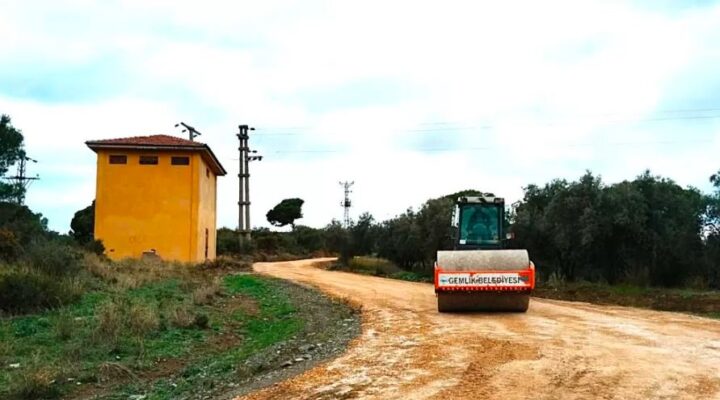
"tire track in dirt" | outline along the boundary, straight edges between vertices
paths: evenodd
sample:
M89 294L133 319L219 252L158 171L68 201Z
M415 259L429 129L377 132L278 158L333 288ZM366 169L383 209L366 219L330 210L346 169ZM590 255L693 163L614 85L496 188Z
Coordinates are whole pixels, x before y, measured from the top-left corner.
M315 286L328 293L363 306L363 333L343 355L291 379L241 398L249 400L272 399L461 399L487 398L508 399L581 399L590 398L613 399L720 399L720 322L681 314L533 298L528 314L437 314L432 285L322 270L312 266L317 260L256 264L255 269L262 273Z

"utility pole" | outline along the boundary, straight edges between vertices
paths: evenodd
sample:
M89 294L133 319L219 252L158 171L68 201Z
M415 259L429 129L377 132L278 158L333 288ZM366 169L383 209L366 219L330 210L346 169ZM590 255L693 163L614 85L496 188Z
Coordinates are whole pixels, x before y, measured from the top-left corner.
M5 177L15 189L16 191L16 203L20 205L24 204L25 192L28 186L35 180L39 180L39 176L31 177L26 177L26 170L27 162L37 163L37 160L27 157L23 151L18 161L17 171L15 176Z
M343 182L342 181L338 183L344 188L344 199L341 203L341 205L344 209L344 227L349 228L351 224L350 215L351 200L350 200L349 196L351 192L350 187L354 185L354 181L350 182L347 181Z
M194 141L194 138L201 135L202 134L193 127L183 122L178 122L180 123L175 124L175 127L179 127L181 125L185 128L181 131L184 133L187 132L189 136L189 141Z
M237 135L239 142L239 152L240 156L239 161L239 199L238 203L239 209L238 225L239 239L241 244L246 241L251 241L250 205L249 163L253 161L261 161L264 156L254 155L250 155L258 152L255 150L250 150L248 142L249 138L249 131L256 129L245 125L238 125L239 131Z

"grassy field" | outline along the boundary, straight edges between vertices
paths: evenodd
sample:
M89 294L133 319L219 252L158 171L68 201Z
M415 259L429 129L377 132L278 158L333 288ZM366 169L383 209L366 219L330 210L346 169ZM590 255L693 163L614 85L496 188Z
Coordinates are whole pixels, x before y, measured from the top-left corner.
M571 301L580 301L598 304L637 307L665 311L672 311L688 313L713 318L720 318L720 291L642 287L631 285L612 285L584 282L555 282L551 284L544 282L539 282L533 295L537 297ZM336 263L331 269L404 280L419 282L432 282L432 278L426 277L413 272L404 271L389 261L384 259L372 257L355 257L345 266Z
M265 277L229 270L178 265L131 263L111 265L99 261L90 267L95 277L94 288L85 292L79 300L58 308L26 315L0 317L0 399L75 398L126 399L141 395L145 400L184 398L222 393L230 382L241 380L271 366L264 364L248 366L244 361L270 346L289 339L304 329L305 320L296 306L305 300L293 298L282 282Z
M552 299L587 302L597 304L626 306L652 309L662 311L671 311L688 313L713 318L720 318L720 291L685 289L676 289L645 287L630 285L612 285L584 282L569 282L556 285L547 285L539 284L535 291L533 296Z
M331 265L330 269L357 273L367 275L377 276L419 282L432 282L431 278L409 271L404 270L398 267L390 261L381 258L366 256L357 256L352 258L348 264L344 265L337 262Z

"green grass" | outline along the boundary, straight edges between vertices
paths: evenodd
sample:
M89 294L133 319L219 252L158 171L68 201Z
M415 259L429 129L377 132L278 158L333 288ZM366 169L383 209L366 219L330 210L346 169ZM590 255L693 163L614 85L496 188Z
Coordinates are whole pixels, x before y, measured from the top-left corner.
M151 373L169 360L181 360L179 376L125 383L100 398L125 399L131 394L146 394L148 399L170 399L191 391L212 388L221 380L232 376L242 361L255 352L290 337L302 328L303 322L294 316L295 309L276 281L251 275L232 275L224 278L222 287L227 296L219 299L219 303L232 303L232 296L245 296L258 304L258 311L255 315L239 310L231 314L217 304L196 305L192 300L192 285L181 278L161 279L141 285L133 289L88 292L76 303L54 310L26 316L0 318L0 398L42 398L69 395L85 385L100 382L111 387L114 380L124 380L108 374L108 370L125 371L139 377ZM115 336L103 336L98 333L99 320L103 307L112 307L125 319L109 320L118 325ZM210 321L207 328L196 326L179 327L172 320L172 310L182 308L197 320L199 316ZM241 338L239 345L226 349L210 345L211 340L224 335L234 335ZM134 330L130 328L142 321L141 329ZM19 368L8 368L12 364L19 364ZM179 372L170 370L169 375Z
M193 391L211 391L216 385L238 376L238 369L247 358L259 351L281 341L288 339L302 329L303 321L295 317L295 308L275 281L250 275L238 275L225 278L224 285L229 295L245 295L255 300L261 306L257 315L250 315L241 311L233 313L231 317L243 323L236 332L246 337L241 346L220 353L197 358L187 365L178 376L158 380L150 387L134 384L123 388L119 397L111 396L107 399L126 398L130 394L146 394L148 400L159 399L171 399Z
M336 267L336 269L345 270L350 272L368 275L384 277L415 282L429 282L432 280L430 277L419 274L415 272L403 270L390 261L382 258L366 256L356 256L351 259L347 265L341 265Z

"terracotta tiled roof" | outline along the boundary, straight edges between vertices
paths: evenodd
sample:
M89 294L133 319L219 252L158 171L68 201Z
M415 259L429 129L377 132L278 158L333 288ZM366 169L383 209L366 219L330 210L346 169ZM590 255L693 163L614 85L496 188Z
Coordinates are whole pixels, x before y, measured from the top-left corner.
M102 149L121 149L152 150L175 150L194 151L201 152L203 158L210 166L217 175L226 175L226 171L210 148L206 144L168 135L153 135L149 136L139 136L133 137L87 141L86 145L95 151Z
M201 147L205 146L204 144L173 136L165 135L152 135L150 136L141 136L122 138L99 140L89 141L88 144L99 145L120 145L143 146L184 146Z

